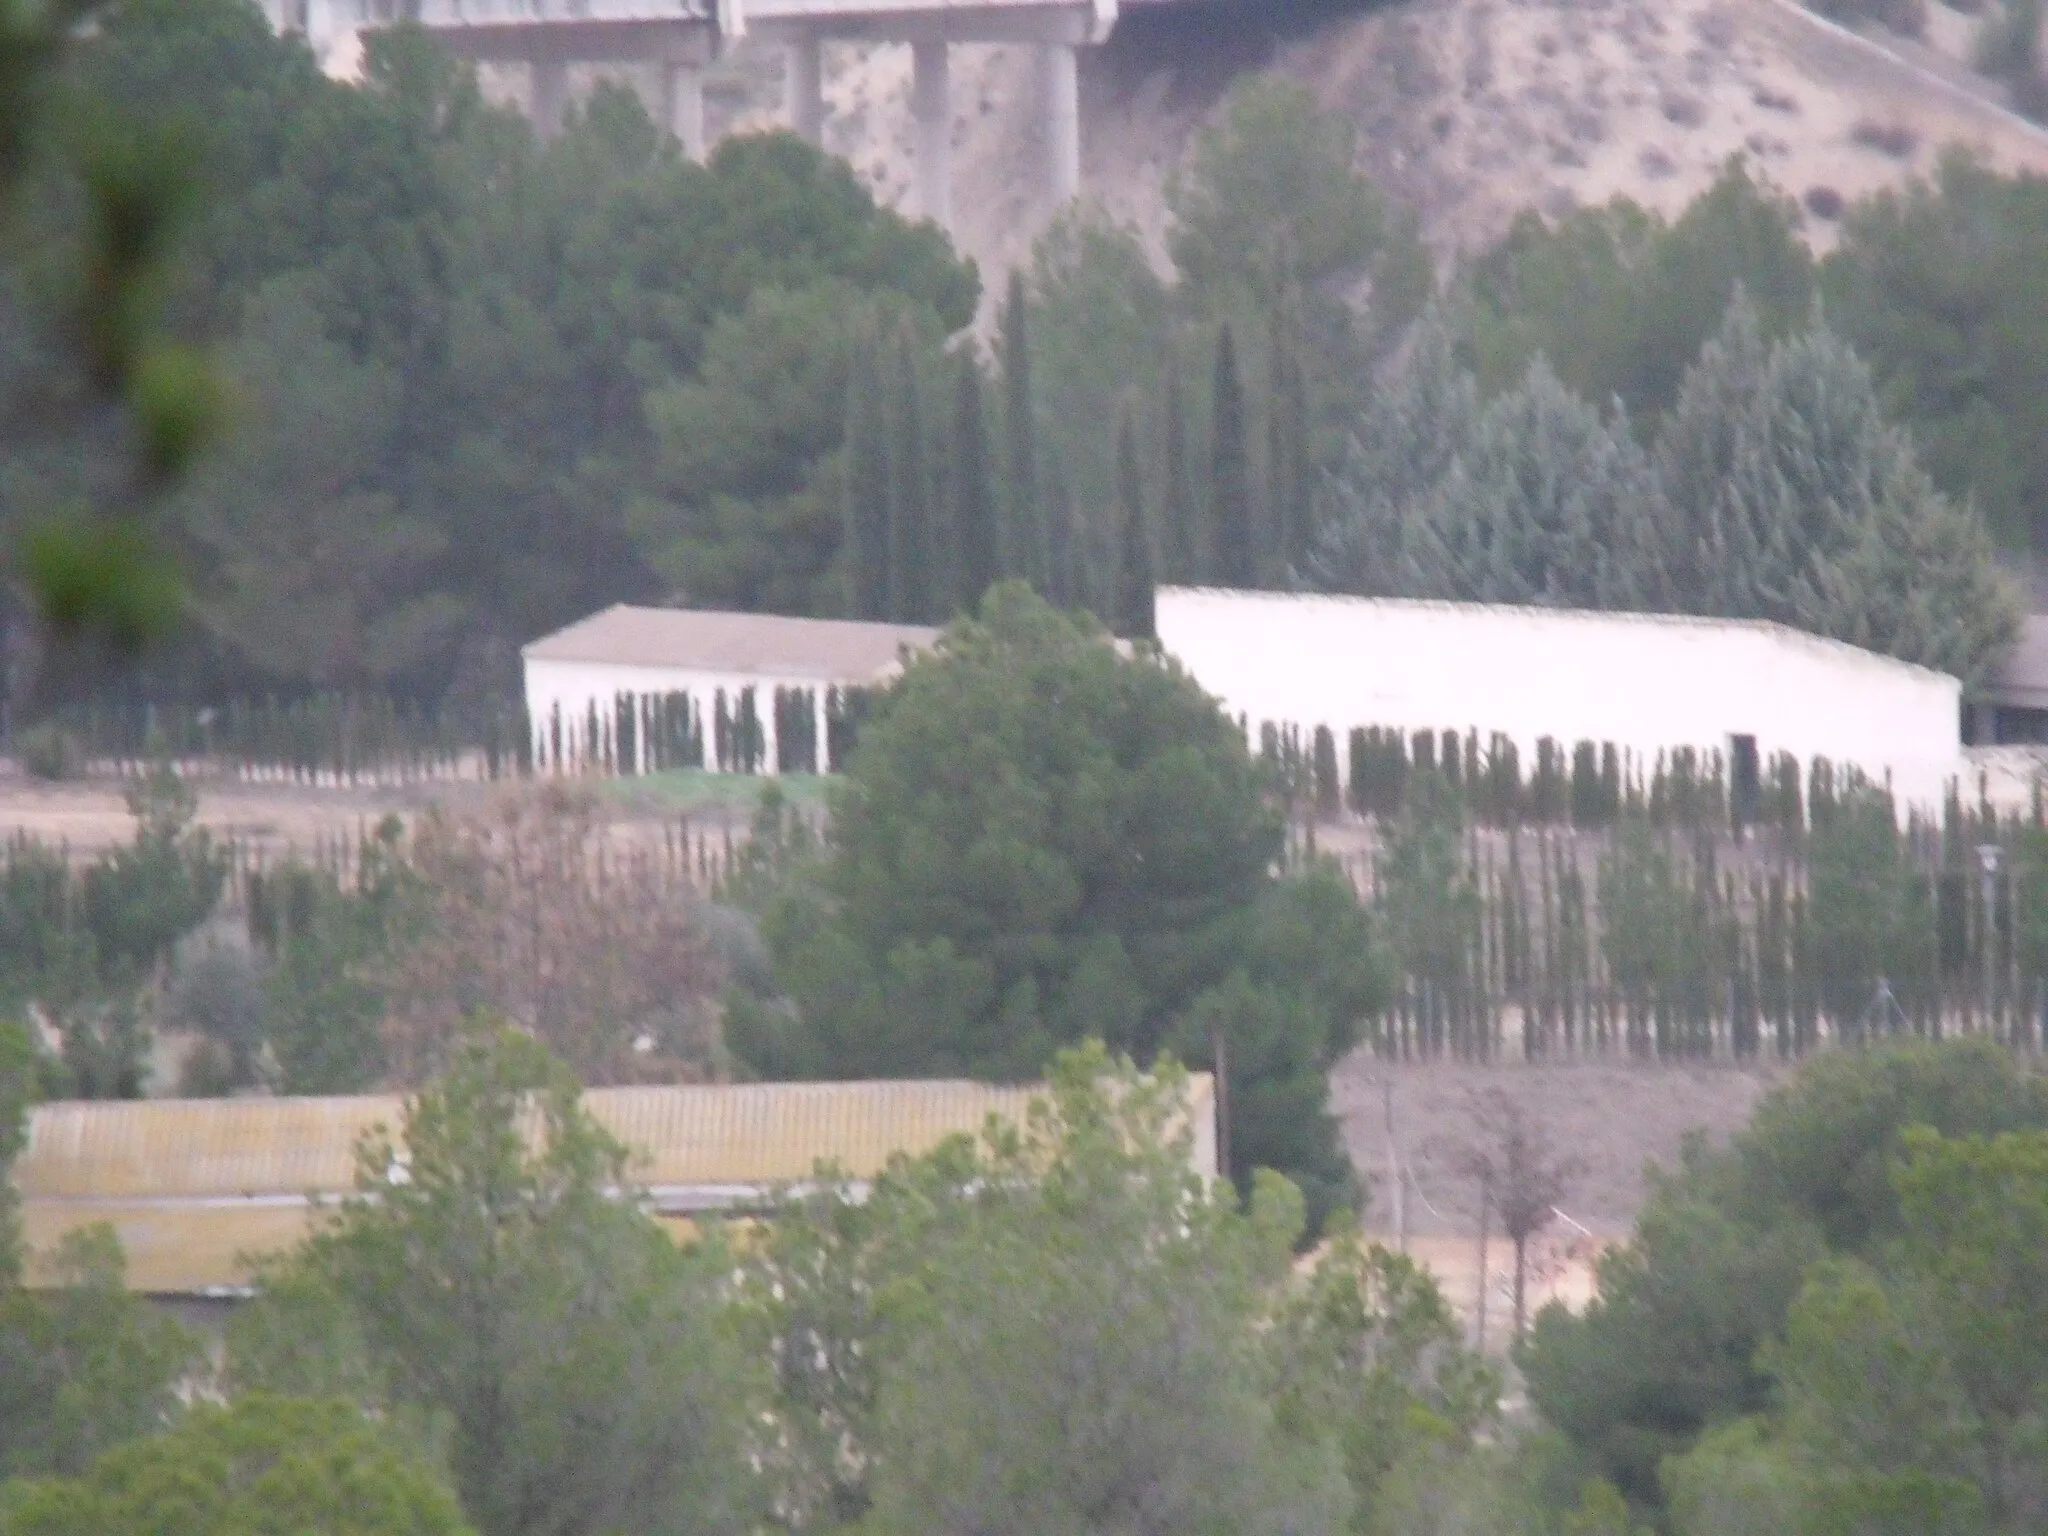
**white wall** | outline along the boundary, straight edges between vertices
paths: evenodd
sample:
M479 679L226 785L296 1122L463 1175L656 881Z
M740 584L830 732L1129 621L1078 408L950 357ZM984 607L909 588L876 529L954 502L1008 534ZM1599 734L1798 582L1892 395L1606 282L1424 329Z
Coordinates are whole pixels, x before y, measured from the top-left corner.
M601 720L608 718L619 694L657 697L673 693L689 693L701 718L707 770L716 768L712 737L716 693L723 689L730 707L735 707L743 689L753 687L765 745L764 774L776 772L777 748L773 703L776 688L812 690L816 706L816 760L821 770L826 767L825 710L827 690L835 684L815 679L734 674L667 667L652 667L528 658L524 661L526 705L533 731L536 763L555 771L580 767L584 719L593 700ZM553 763L549 747L551 718L557 705L562 715L565 763ZM620 765L621 772L638 772L644 767L644 750L639 761Z
M1649 765L1659 750L1685 746L1726 752L1731 734L1754 735L1764 762L1780 752L1859 766L1876 781L1889 777L1902 805L1935 806L1961 767L1959 682L1944 675L1772 625L1637 615L1191 589L1160 589L1156 602L1159 642L1257 738L1261 724L1329 726L1341 737L1354 726L1498 731L1514 739L1527 764L1540 737L1551 736L1568 752L1575 741L1613 742Z

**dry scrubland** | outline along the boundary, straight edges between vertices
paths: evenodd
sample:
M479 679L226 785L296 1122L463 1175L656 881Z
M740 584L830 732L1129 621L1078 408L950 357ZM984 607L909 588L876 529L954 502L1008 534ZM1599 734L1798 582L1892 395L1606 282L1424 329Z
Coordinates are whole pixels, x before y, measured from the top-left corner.
M292 852L307 858L320 848L352 841L389 814L406 821L434 803L458 811L482 806L498 791L483 782L437 782L399 786L342 788L212 777L200 779L197 824L244 849L252 861L271 865ZM99 777L56 783L32 780L0 761L0 842L20 836L68 847L75 856L87 857L129 841L135 832L122 781ZM733 780L730 785L704 784L691 775L687 783L649 788L611 782L602 786L611 828L622 841L658 836L687 822L694 834L722 839L728 828L741 836L749 819L757 781ZM817 796L800 788L793 797L801 807L815 802Z

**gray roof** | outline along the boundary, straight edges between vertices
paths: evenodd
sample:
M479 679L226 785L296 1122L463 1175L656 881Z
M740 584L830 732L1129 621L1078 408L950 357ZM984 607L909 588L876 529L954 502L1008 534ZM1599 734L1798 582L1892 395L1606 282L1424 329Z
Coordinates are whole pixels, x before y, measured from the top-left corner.
M2048 708L2048 614L2033 614L2024 619L2016 642L1985 690L1985 697L1990 703L2023 708Z
M940 632L932 627L696 610L642 608L619 604L526 645L524 659L671 668L730 674L863 684L881 680L897 670L903 652L929 649Z

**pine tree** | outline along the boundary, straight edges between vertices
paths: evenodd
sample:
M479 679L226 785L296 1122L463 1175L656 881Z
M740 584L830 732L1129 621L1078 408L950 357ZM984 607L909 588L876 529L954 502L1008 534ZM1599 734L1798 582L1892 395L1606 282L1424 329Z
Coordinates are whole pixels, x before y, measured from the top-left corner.
M1173 581L1198 584L1206 577L1191 480L1186 431L1186 409L1177 360L1169 359L1163 401L1162 464L1163 492L1161 527L1167 577Z
M1245 408L1233 333L1227 322L1220 331L1216 352L1214 391L1214 426L1212 442L1211 527L1215 548L1215 578L1222 586L1248 589L1258 586L1258 564L1246 448Z
M955 389L950 476L952 541L955 557L953 598L957 610L976 611L986 590L998 580L1001 568L1001 534L990 479L989 448L980 367L972 351L961 352Z
M1344 463L1331 481L1327 520L1306 563L1306 574L1320 589L1371 596L1422 596L1428 590L1417 569L1433 558L1434 535L1424 519L1427 503L1475 435L1481 411L1477 381L1458 361L1454 335L1440 311L1431 306L1417 323L1406 366L1374 393L1353 436Z
M888 424L875 397L873 383L879 350L873 336L863 335L854 346L846 419L845 531L851 612L855 617L872 621L886 618L890 612L890 470L888 448Z
M1007 574L1023 577L1044 590L1047 577L1047 540L1039 494L1033 397L1031 379L1026 288L1022 272L1013 272L1002 320L1002 341L1005 399L1006 494L1004 566Z
M933 617L934 597L929 475L915 334L905 322L894 349L890 399L889 589L891 616L899 622L920 623Z
M1731 616L1769 618L1976 680L2010 644L2019 598L1995 567L1989 539L1973 508L1955 506L1937 491L1917 463L1910 440L1885 420L1869 370L1846 343L1822 322L1764 352L1754 312L1738 293L1719 332L1684 379L1678 402L1658 443L1657 466L1671 512L1674 563L1690 560L1698 610Z
M1127 399L1118 417L1116 454L1120 525L1117 600L1113 607L1120 634L1132 639L1150 639L1156 636L1152 546L1146 523L1134 404Z
M1487 406L1471 441L1427 503L1428 540L1410 553L1420 581L1407 595L1467 601L1636 610L1658 606L1665 590L1654 477L1623 416L1607 421L1560 382L1540 357L1520 384Z

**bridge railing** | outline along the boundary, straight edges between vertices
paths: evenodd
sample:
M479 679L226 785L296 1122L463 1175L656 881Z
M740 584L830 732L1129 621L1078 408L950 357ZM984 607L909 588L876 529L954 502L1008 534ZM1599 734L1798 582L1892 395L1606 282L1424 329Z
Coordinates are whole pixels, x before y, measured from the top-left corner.
M708 0L342 0L337 7L343 26L378 27L412 19L431 29L455 29L460 27L660 20L694 21L710 20L712 8Z

